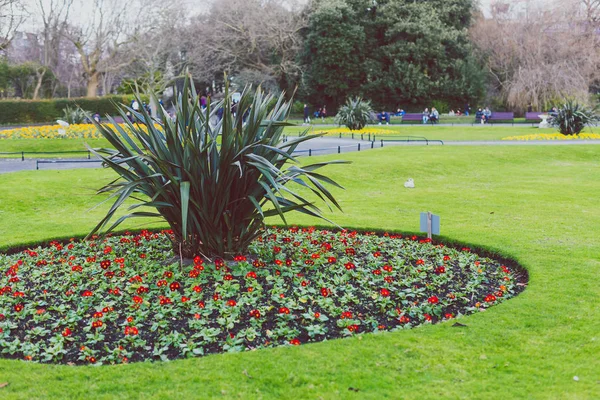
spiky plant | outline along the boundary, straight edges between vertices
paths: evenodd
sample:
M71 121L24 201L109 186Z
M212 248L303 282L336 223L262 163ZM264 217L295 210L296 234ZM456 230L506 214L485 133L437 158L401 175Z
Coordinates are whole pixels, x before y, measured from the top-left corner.
M340 108L335 118L337 125L344 125L351 130L362 130L368 123L372 122L372 116L373 110L369 101L366 101L359 97L348 99L345 105Z
M70 124L81 124L87 122L88 117L91 113L88 112L76 107L72 108L67 105L63 110L63 119Z
M597 108L590 108L580 104L573 100L567 100L558 110L555 115L552 115L549 122L554 126L558 128L559 132L564 135L577 135L584 129L586 125L589 126L599 121L599 117L597 113Z
M292 105L280 95L274 107L269 105L273 97L258 90L245 89L238 104L236 118L232 116L229 90L226 86L224 100L203 110L191 79L187 79L178 99L174 118L170 118L163 109L159 109L156 121L142 109L139 113L125 106L119 110L127 126L122 128L109 118L109 124L96 124L99 131L115 149L98 149L94 152L121 177L100 189L98 193L112 193L116 200L108 212L91 233L104 229L127 199L137 199L137 203L127 207L132 212L117 219L107 230L112 230L127 218L138 217L154 217L164 219L174 232L174 251L187 259L197 255L212 256L230 256L243 253L262 228L266 217L279 215L285 223L285 212L296 211L324 219L319 208L301 194L289 189L288 184L293 183L312 192L329 206L341 207L323 183L342 188L337 183L315 171L322 167L342 161L324 162L300 166L293 153L298 144L321 135L306 135L283 142L283 131ZM222 119L213 126L210 121L214 121L219 108L223 108ZM127 110L133 114L138 123L130 123L125 116ZM156 208L156 212L137 210L141 208Z

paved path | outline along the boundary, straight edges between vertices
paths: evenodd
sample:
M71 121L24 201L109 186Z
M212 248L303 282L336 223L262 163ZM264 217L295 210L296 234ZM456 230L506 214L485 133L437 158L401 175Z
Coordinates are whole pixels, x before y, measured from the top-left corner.
M363 151L381 147L381 141L374 142L344 138L322 137L300 144L297 149L297 154L302 156L332 154L359 151ZM547 145L551 146L572 145L600 145L600 140L574 140L570 141L445 141L443 145L452 146L528 146ZM58 163L39 163L39 170L53 169L62 170L80 168L99 168L100 162L91 162L87 159L58 159L39 159L39 161L62 161ZM30 158L23 161L19 159L6 159L0 158L0 174L28 170L36 170L36 160ZM414 141L410 142L392 142L384 140L383 146L424 146L425 142ZM429 145L440 146L442 143L430 142Z

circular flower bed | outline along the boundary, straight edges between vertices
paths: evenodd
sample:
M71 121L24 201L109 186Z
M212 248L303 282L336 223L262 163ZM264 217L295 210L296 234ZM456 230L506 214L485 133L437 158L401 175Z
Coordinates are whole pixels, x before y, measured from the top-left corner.
M336 232L307 228L273 229L265 231L251 246L249 253L227 261L216 259L210 261L197 257L186 265L173 257L169 231L141 233L65 243L52 242L48 247L40 247L9 255L0 255L0 351L3 357L57 363L124 363L133 361L174 359L228 351L240 351L282 345L294 345L371 332L402 329L440 321L483 310L516 295L524 286L522 274L494 260L477 255L466 248L456 249L417 238L344 231Z
M73 124L64 129L59 125L52 125L34 126L9 129L0 131L0 139L69 139L88 138L93 139L104 138L98 130L93 124ZM126 124L118 124L119 127L123 129L128 129Z

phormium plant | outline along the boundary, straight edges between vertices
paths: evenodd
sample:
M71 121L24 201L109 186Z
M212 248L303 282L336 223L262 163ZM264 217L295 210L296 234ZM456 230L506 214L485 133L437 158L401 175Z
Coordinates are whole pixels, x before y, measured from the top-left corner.
M345 105L340 108L335 118L337 125L344 125L351 130L359 130L364 128L368 123L372 121L372 116L373 110L369 101L366 101L359 97L348 99Z
M559 132L564 135L577 135L586 127L600 120L597 112L597 108L590 108L580 104L573 100L567 100L560 108L559 106L557 113L550 118L550 123L554 126L558 128Z
M244 91L238 104L236 116L231 113L231 99L227 86L224 100L203 110L191 79L186 79L183 89L178 97L174 119L162 109L158 110L157 119L153 119L143 108L139 113L125 106L120 111L124 121L126 112L130 111L138 122L128 122L124 129L109 118L109 124L95 124L99 130L115 149L97 149L93 151L121 177L101 188L98 193L112 193L116 200L106 215L93 230L90 235L104 228L127 199L135 199L139 202L129 207L130 213L119 218L107 230L112 230L129 217L157 217L167 221L174 233L173 245L175 254L189 259L199 254L208 257L244 254L248 246L259 234L266 217L279 215L285 223L284 214L292 210L325 219L313 202L288 187L289 182L314 193L330 207L330 203L339 209L339 205L324 183L342 188L337 183L316 171L329 164L342 163L341 161L322 162L299 167L293 152L300 143L322 135L306 135L283 142L283 131L292 105L280 96L274 106L269 106L274 96L264 94L260 89ZM213 126L210 121L215 119L222 107L222 118ZM155 208L156 212L138 211L141 206Z

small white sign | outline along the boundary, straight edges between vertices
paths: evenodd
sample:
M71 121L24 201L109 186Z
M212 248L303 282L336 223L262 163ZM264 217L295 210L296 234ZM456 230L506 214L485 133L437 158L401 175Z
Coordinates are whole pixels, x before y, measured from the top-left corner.
M420 215L420 232L427 232L427 236L430 240L433 234L440 235L440 216L432 214L431 212L422 212Z

